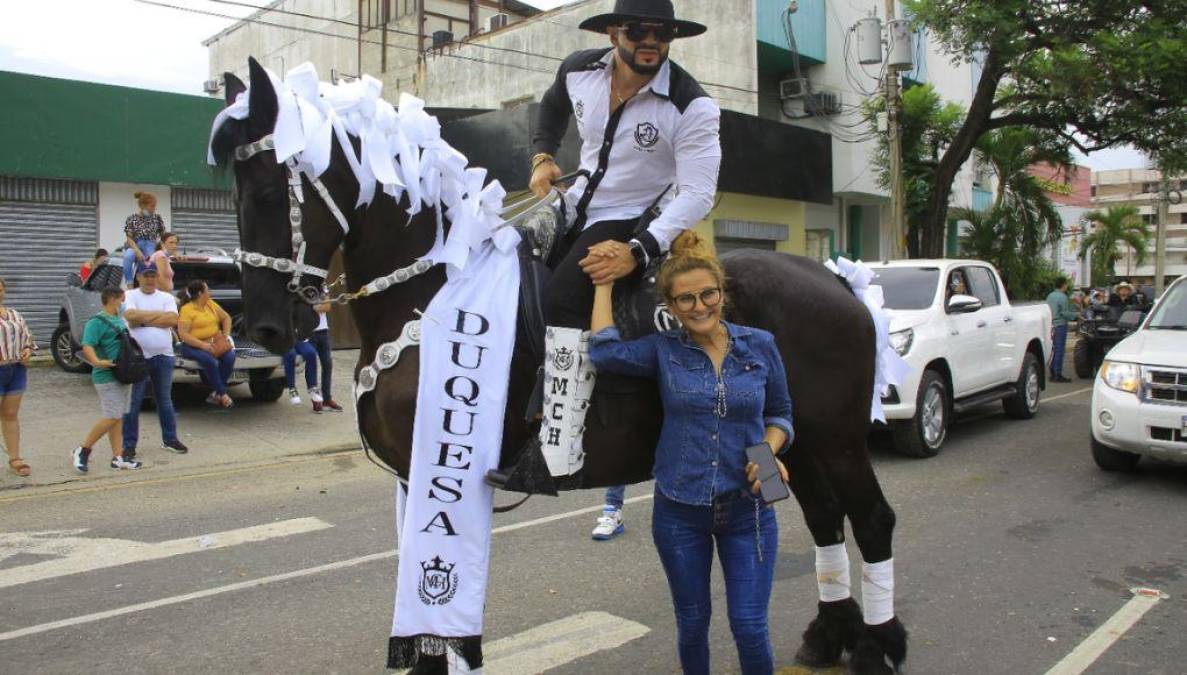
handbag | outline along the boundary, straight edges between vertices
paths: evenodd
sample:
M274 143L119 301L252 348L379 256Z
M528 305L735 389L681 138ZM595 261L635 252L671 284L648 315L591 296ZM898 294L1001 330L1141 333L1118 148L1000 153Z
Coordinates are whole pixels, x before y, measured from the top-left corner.
M225 354L232 349L232 344L228 336L222 333L217 333L212 340L213 355L218 358Z

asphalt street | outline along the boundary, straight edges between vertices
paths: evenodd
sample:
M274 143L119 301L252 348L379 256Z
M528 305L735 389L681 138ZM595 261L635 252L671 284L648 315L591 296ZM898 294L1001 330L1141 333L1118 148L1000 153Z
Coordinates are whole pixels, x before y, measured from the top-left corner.
M68 491L0 494L0 673L382 673L391 616L394 578L393 481L356 452L132 482L85 484ZM965 416L954 426L941 456L923 461L893 455L877 434L871 443L878 476L899 517L895 548L898 614L911 632L909 673L1045 673L1130 602L1132 586L1150 587L1166 593L1086 671L1092 673L1184 673L1187 665L1187 541L1183 515L1187 499L1187 467L1145 462L1135 476L1099 472L1088 453L1088 393L1083 382L1049 388L1038 418L1024 423L1007 419L992 405ZM650 484L628 489L627 532L609 543L588 538L602 497L594 491L531 500L513 513L496 516L486 620L488 673L677 673L674 617L650 533ZM777 663L791 673L800 633L814 614L816 595L811 541L793 501L779 506L780 545L771 621ZM737 672L719 572L715 570L713 673ZM855 586L860 576L856 547L850 546Z

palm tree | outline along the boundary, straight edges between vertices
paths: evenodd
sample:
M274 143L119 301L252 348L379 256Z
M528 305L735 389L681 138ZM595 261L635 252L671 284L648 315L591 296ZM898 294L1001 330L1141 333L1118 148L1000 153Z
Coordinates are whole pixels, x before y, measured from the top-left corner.
M1092 250L1093 284L1111 283L1116 262L1123 255L1122 244L1135 251L1135 262L1139 265L1145 262L1147 255L1147 244L1150 234L1148 224L1141 220L1138 208L1133 206L1113 206L1104 211L1096 210L1086 213L1083 218L1095 223L1096 227L1081 242L1081 256Z

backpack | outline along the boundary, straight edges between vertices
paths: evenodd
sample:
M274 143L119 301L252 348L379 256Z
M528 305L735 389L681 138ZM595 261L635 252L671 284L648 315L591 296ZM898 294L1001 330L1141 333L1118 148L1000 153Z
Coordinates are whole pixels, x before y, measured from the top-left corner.
M144 380L147 375L147 362L142 349L138 343L126 329L119 332L121 349L112 369L115 379L119 382L125 384L135 384Z

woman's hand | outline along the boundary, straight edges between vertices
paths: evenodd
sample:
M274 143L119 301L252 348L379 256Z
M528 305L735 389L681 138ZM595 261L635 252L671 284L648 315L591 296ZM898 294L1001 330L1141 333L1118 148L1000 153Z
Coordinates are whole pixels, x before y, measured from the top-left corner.
M204 342L202 346L203 351L212 354L214 353L214 347L212 342Z
M758 465L752 462L748 462L746 466L747 479L751 486L751 490L753 494L759 494L761 490L761 481L758 480ZM789 475L787 470L782 461L776 458L776 463L779 469L782 480L786 483L789 481Z
M25 366L28 366L32 353L32 348L27 347L22 350L20 357L20 363Z

